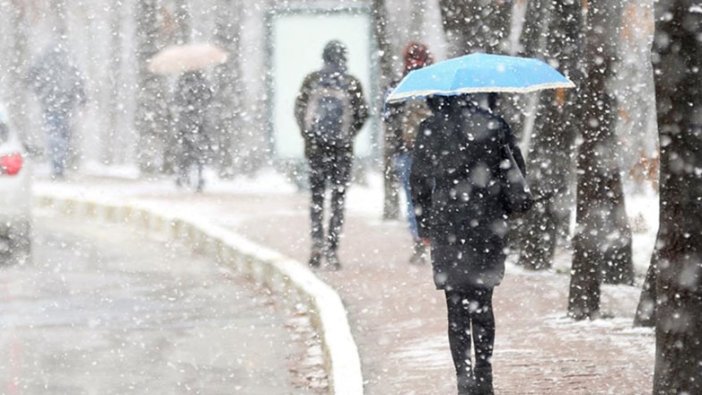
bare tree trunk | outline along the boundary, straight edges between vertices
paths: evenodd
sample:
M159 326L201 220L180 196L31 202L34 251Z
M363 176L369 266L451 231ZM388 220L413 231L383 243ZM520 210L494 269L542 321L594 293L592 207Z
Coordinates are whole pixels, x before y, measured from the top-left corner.
M13 35L12 40L12 54L10 62L9 76L10 78L9 88L13 93L8 104L13 123L17 125L23 142L29 143L33 146L39 146L38 142L31 142L26 125L30 125L27 109L28 98L27 97L27 85L24 83L28 66L27 61L29 57L28 44L28 36L27 11L23 2L14 0L12 8L11 20L12 26L11 30Z
M570 216L569 205L567 201L574 149L573 145L578 125L575 115L577 111L576 100L579 94L578 90L541 92L527 162L529 185L537 195L552 195L552 197L537 204L526 216L521 233L520 264L529 269L538 270L552 267L557 240L566 238ZM526 56L539 57L550 63L556 63L563 73L579 84L582 80L578 68L581 59L582 11L581 5L576 2L553 2L541 0L530 0L522 42ZM543 26L540 21L547 21Z
M175 44L184 44L190 42L190 38L192 33L191 18L189 9L188 0L174 0L175 8L174 14L175 20L177 26L175 34Z
M380 74L380 82L381 92L386 93L394 79L393 54L392 47L388 38L387 29L388 20L385 0L372 0L372 10L375 34L379 54ZM383 219L395 219L399 218L399 184L394 167L394 145L393 136L383 126L383 138L384 144L383 155L384 189ZM376 108L382 108L383 104L383 100L378 98L371 98L372 102L376 104Z
M702 394L702 274L700 270L702 259L702 180L699 169L702 169L702 119L699 112L702 107L702 78L699 71L702 66L702 50L699 39L702 29L702 14L695 8L697 3L687 0L661 0L656 5L656 31L653 56L661 156L660 223L657 243L659 256L656 271L656 357L653 392L657 394Z
M63 39L67 36L68 30L68 25L66 8L66 4L65 0L54 0L50 2L51 10L55 19L54 32L56 36Z
M215 100L212 105L212 118L215 122L214 127L213 143L215 147L215 160L221 176L226 177L231 177L239 170L245 170L240 162L247 163L245 148L249 146L246 142L246 130L240 115L242 110L241 89L241 69L239 56L240 50L241 22L240 8L242 4L237 0L220 0L218 10L215 29L215 41L230 54L226 63L216 67L214 74ZM240 161L237 165L236 161Z
M527 7L520 39L523 55L529 57L545 57L546 53L547 39L549 36L548 31L550 24L550 20L552 16L553 2L546 0L527 0Z
M163 170L167 131L167 102L165 82L164 78L150 72L147 68L147 60L157 53L161 46L159 34L158 15L159 0L138 0L135 14L137 18L136 24L137 58L138 65L136 99L135 127L139 135L137 158L139 168L146 173L155 173Z
M426 10L427 0L413 0L411 3L411 17L409 29L409 39L415 41L419 41L423 38L424 16Z
M453 57L463 55L473 52L502 53L506 52L507 39L510 35L512 2L508 1L476 0L439 0L445 32L450 46L449 56Z
M192 33L191 18L188 0L172 0L171 4L172 8L161 7L163 15L167 15L170 20L170 27L164 40L167 43L172 43L178 45L182 45L190 42ZM177 159L179 147L175 131L174 116L172 110L174 107L172 94L165 99L168 101L164 115L165 132L162 139L164 145L163 160L161 171L165 173L171 174L177 171ZM164 94L169 93L164 90Z
M615 158L614 134L616 118L615 98L608 92L607 84L612 72L612 65L616 58L616 50L609 27L618 26L619 8L611 0L590 0L587 10L585 60L586 75L579 97L581 101L581 128L583 141L579 148L577 161L578 177L577 184L576 233L573 240L574 252L572 267L568 310L571 317L577 319L596 318L599 312L601 279L627 283L633 282L631 234L627 221L620 173Z
M110 16L109 25L111 40L110 44L112 56L109 60L109 75L108 88L104 96L107 104L108 116L106 135L101 146L102 150L100 159L102 163L110 165L114 163L116 158L116 145L118 145L122 116L124 114L123 75L122 70L123 62L122 57L124 37L122 31L123 17L123 2L116 1L110 4Z

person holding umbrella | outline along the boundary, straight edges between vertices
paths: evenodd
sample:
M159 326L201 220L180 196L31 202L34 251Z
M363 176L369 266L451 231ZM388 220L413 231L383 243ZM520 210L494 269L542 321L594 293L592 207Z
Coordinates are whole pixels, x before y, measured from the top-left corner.
M203 169L207 159L208 150L210 145L208 129L207 110L213 98L213 91L202 71L189 71L180 76L176 84L174 103L174 122L178 146L177 174L176 185L181 186L187 185L190 179L190 172L193 168L197 171L195 187L197 192L202 192L204 185Z
M508 229L507 221L510 215L528 210L534 202L526 185L524 161L508 124L499 116L478 104L485 99L483 93L510 92L524 92L548 88L571 87L572 83L549 66L537 60L482 54L476 54L443 62L410 73L390 96L389 101L425 97L433 114L421 124L415 145L410 181L420 237L430 242L434 281L437 288L445 292L448 315L448 338L456 372L458 394L493 394L492 358L495 334L495 322L492 305L493 290L503 279L505 268L504 239ZM471 350L471 341L475 346L474 359Z
M214 92L203 72L205 68L227 62L228 54L217 46L206 43L192 43L188 44L170 46L162 50L149 60L148 68L152 73L167 75L178 75L173 98L173 123L176 135L177 148L176 159L176 185L181 186L187 186L194 181L195 190L200 193L204 187L204 179L203 172L210 146L210 139L208 135L208 110L214 96ZM196 179L191 181L191 172L194 168Z

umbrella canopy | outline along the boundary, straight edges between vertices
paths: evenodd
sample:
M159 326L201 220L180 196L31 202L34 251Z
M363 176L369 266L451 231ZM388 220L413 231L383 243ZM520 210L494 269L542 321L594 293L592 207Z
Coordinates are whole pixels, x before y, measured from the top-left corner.
M393 102L400 101L415 97L423 97L435 95L446 96L475 93L494 92L527 93L546 89L571 88L575 86L571 81L549 65L537 59L477 53L447 60L409 73L389 96L386 102Z
M178 74L190 71L195 71L226 62L228 57L228 53L222 49L212 44L206 43L199 44L171 45L160 51L148 61L148 70L157 74Z

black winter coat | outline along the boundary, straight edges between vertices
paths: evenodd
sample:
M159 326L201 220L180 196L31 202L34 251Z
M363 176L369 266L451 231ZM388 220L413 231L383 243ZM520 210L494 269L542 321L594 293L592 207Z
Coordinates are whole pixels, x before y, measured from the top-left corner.
M504 240L508 229L506 212L502 205L500 176L503 159L501 152L502 144L509 144L523 173L525 169L523 158L507 123L501 118L472 104L460 103L454 99L448 99L444 106L434 108L434 115L422 123L415 146L411 176L412 197L417 216L420 237L431 239L432 247L431 251L435 285L439 289L460 290L473 287L493 287L499 284L504 276L505 246Z
M193 72L188 72L180 76L177 82L174 94L175 113L174 118L176 131L179 142L188 146L188 148L203 153L207 151L209 142L208 129L208 108L214 97L213 91L209 83L202 72L197 71Z
M327 78L331 75L336 78L341 86L345 86L351 100L351 106L353 122L352 123L352 135L355 136L359 133L369 116L368 108L360 81L353 76L343 71L339 71L331 65L327 64L321 70L308 74L304 80L295 102L294 112L300 131L305 143L305 155L308 159L316 155L321 155L325 151L317 146L317 142L311 137L309 131L305 130L304 119L309 103L310 96L318 83L323 79ZM336 147L351 152L352 150L353 141L348 141L345 147Z

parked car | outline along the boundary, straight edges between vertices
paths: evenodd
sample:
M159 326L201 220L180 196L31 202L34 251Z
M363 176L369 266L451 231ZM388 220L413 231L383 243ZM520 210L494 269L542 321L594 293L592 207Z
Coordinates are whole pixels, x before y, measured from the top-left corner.
M6 255L10 254L18 256L23 254L28 256L31 250L31 231L32 227L31 206L31 167L24 146L10 124L5 109L0 105L0 254Z

